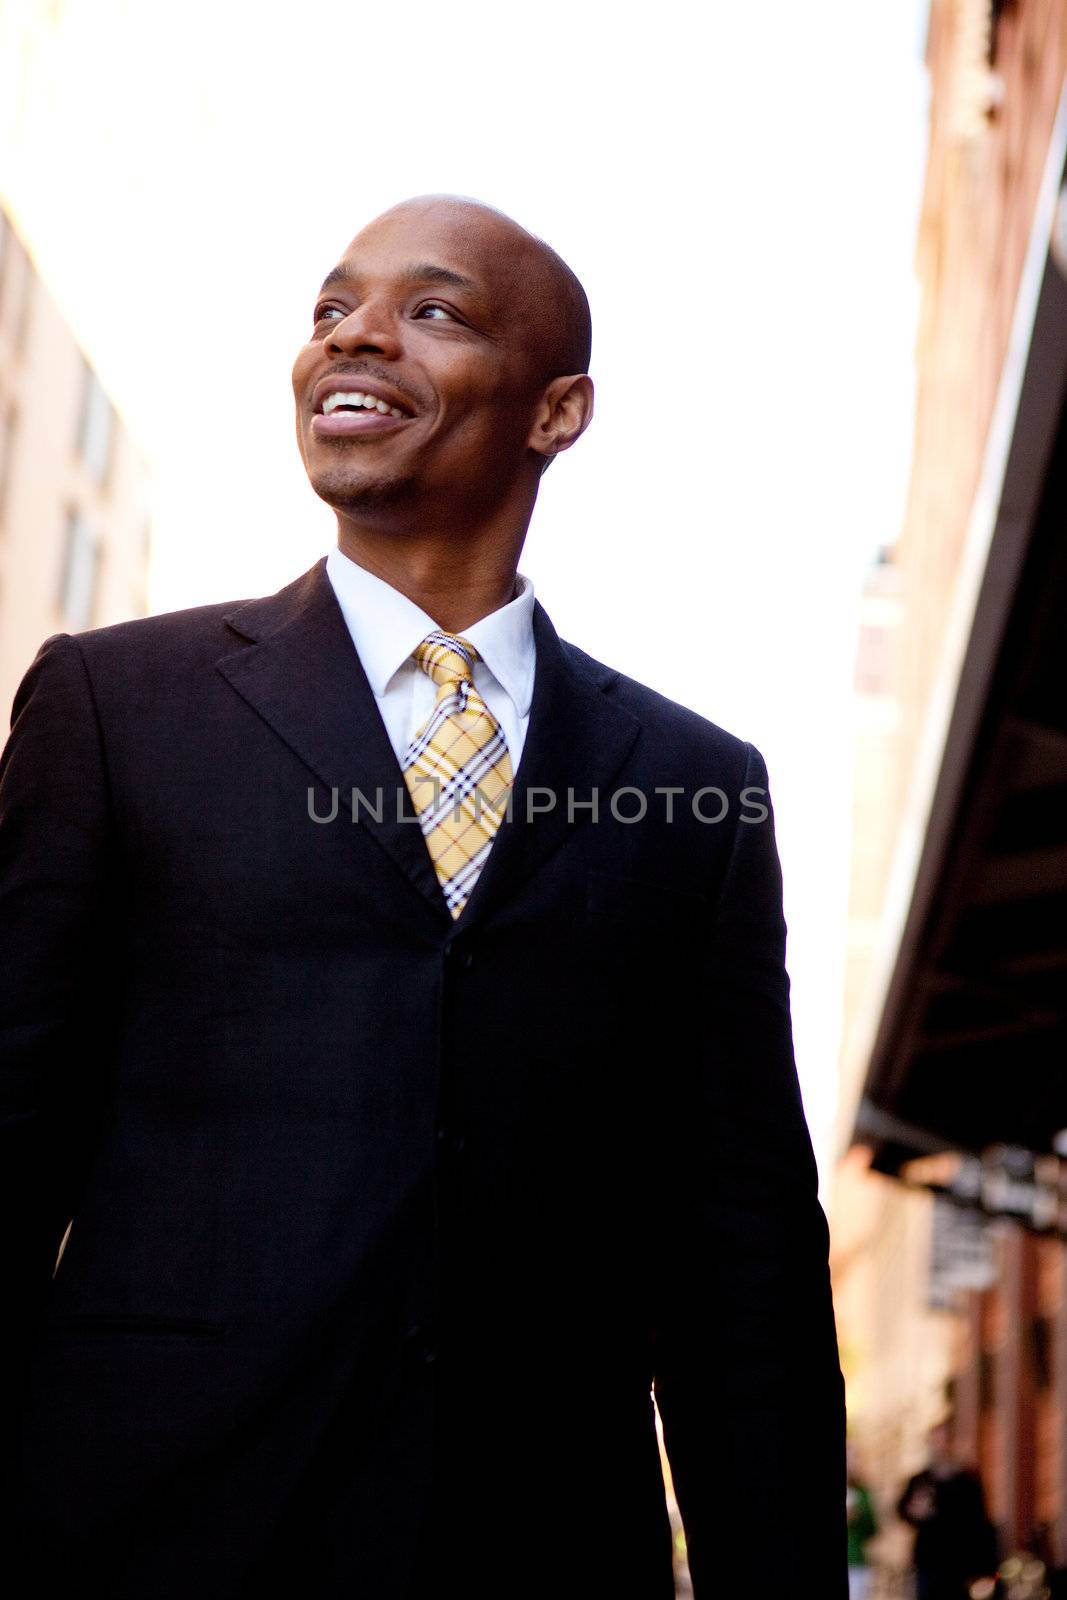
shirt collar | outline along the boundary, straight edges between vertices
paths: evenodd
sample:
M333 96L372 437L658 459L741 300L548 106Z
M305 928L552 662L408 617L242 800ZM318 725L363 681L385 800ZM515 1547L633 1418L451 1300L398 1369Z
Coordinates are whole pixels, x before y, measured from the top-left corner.
M528 714L532 697L535 663L535 648L533 628L534 591L532 582L522 574L517 574L516 593L512 600L465 629L464 636L474 645L483 661L512 701L520 718Z
M382 698L393 676L404 666L419 643L440 626L410 599L334 547L327 553L326 571L375 697ZM487 667L512 700L520 717L528 714L532 695L535 661L533 626L534 589L530 580L519 573L515 598L463 631Z

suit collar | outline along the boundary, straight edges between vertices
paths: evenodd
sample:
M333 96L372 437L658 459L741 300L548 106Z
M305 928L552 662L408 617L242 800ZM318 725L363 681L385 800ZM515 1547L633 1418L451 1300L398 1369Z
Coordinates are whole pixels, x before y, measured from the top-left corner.
M381 822L362 809L363 823L393 860L441 932L452 925L399 768L365 672L329 580L324 556L307 572L271 596L246 602L225 615L224 622L246 643L216 663L220 673L328 790L338 789L343 816L354 788L373 801L379 791L384 797ZM533 617L536 663L529 727L516 777L511 818L502 827L469 901L454 925L457 931L480 923L504 897L514 892L562 843L569 831L588 822L568 820L568 790L579 803L611 782L639 734L640 724L604 694L616 675L560 640L544 608L535 602Z
M501 828L473 892L456 924L461 930L481 922L501 900L517 890L577 828L589 825L589 810L581 805L598 791L606 808L606 791L639 735L640 723L606 697L604 691L618 675L560 640L546 611L538 602L533 610L537 662L528 733L515 780L510 818Z
M223 617L230 629L248 643L217 662L217 669L328 791L336 791L339 810L336 826L347 826L354 789L362 792L361 820L441 924L450 921L411 801L367 678L327 576L324 556L307 572L271 596L246 602ZM330 808L319 796L316 808L328 815Z
M223 620L230 629L249 641L259 642L277 631L305 618L312 625L321 620L322 602L329 598L329 586L325 576L326 557L322 557L307 571L273 594L241 602L223 616Z

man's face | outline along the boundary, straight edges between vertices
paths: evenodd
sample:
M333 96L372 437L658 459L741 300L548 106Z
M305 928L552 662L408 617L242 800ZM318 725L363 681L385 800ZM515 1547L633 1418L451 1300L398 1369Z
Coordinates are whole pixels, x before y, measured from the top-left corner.
M544 385L530 328L537 318L522 315L522 238L503 220L475 208L430 201L404 205L376 220L354 239L314 303L312 336L296 357L293 372L298 444L315 492L340 511L371 514L382 506L420 502L459 512L495 506L529 459L528 439Z

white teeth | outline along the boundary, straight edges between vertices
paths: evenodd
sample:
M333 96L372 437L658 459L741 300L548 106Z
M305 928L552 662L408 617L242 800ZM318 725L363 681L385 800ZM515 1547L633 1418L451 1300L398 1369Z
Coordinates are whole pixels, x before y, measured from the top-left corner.
M372 395L356 391L337 391L326 396L322 405L323 415L329 415L341 406L359 407L400 418L405 414L399 409Z

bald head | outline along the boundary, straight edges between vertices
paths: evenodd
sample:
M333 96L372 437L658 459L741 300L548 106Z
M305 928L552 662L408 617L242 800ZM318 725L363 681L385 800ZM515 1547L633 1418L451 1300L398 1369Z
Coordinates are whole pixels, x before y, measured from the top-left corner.
M298 409L298 438L313 487L345 517L402 518L407 531L423 516L428 529L499 522L513 540L530 518L541 472L581 436L593 416L593 385L589 377L590 321L587 299L574 273L549 246L490 205L452 196L432 195L406 200L365 225L327 274L315 302L311 337L294 362L293 383ZM360 401L344 402L345 385ZM377 414L367 417L367 394Z
M452 231L458 244L477 251L505 293L515 315L523 321L530 355L541 381L564 375L588 373L591 355L591 315L587 297L579 278L553 248L498 209L466 197L441 194L410 198L389 209L362 231L366 234L386 219L409 216Z

